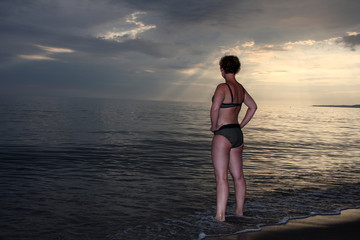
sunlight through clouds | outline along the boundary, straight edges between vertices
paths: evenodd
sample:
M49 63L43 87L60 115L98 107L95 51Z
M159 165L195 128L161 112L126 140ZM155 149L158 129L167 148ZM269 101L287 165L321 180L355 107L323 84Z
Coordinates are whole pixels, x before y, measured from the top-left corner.
M251 85L256 86L258 92L264 91L274 91L278 94L273 99L278 99L282 97L290 101L296 98L301 99L308 99L308 94L316 99L316 95L313 91L317 90L318 95L328 96L327 101L331 101L334 96L338 98L344 97L344 90L338 89L334 86L342 86L343 89L358 89L360 80L360 70L358 67L360 64L360 58L355 53L344 47L340 42L341 37L334 37L329 39L319 40L305 40L268 45L262 44L237 43L237 46L226 48L222 47L221 53L226 54L234 54L238 55L245 66L245 71L241 73L241 77ZM295 86L296 90L292 95L287 92ZM356 90L360 94L360 90Z
M182 74L190 76L197 74L199 74L199 72L201 72L204 67L205 67L207 66L203 63L198 63L200 64L196 64L191 68L178 70L178 72L180 72Z
M141 15L146 14L146 12L142 12L138 11L131 14L125 18L125 22L131 24L133 24L137 27L128 29L124 29L125 27L120 28L115 26L111 31L108 31L104 33L100 33L96 35L98 38L106 40L110 40L118 42L122 42L129 39L136 39L138 35L139 34L149 30L152 29L156 28L156 25L146 25L142 22L138 20L138 16Z
M240 55L244 62L253 69L252 74L266 75L271 74L267 78L274 76L278 77L275 81L284 81L313 79L317 76L321 76L325 79L343 76L342 78L354 72L358 72L357 68L354 67L354 63L359 63L359 58L352 54L345 54L350 51L337 43L341 37L339 37L318 41L314 40L308 40L292 42L288 42L276 45L248 44L243 44L228 48L223 48L221 52L224 54L233 54ZM292 76L291 78L283 79L279 78L280 75L286 73L286 77ZM260 79L253 79L257 81L264 81ZM348 71L349 67L353 71ZM262 69L260 71L255 69ZM343 72L344 68L347 70Z
M232 46L222 46L210 53L208 58L188 68L176 71L184 77L172 85L167 92L169 96L175 96L174 91L180 97L176 100L190 98L192 95L208 99L214 90L214 86L222 82L218 64L219 56L232 54L239 56L242 66L238 78L243 85L253 93L254 97L260 101L267 99L267 101L284 101L296 103L317 102L322 103L340 101L345 98L344 94L352 89L352 95L357 96L353 91L360 93L359 85L360 81L360 58L340 41L343 37L332 37L327 39L319 40L311 39L285 42L276 44L259 44L254 41L239 41Z

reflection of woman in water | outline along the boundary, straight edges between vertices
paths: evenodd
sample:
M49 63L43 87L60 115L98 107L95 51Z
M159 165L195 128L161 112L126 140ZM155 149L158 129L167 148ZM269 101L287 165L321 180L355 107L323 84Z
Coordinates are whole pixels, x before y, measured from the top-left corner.
M239 82L235 79L235 74L239 73L240 67L239 59L235 56L224 56L220 61L220 70L225 82L217 86L213 97L213 101L210 114L211 118L211 130L214 134L212 145L212 159L214 167L214 171L216 180L217 198L217 206L216 219L220 221L225 221L225 214L229 191L228 180L228 171L229 169L234 182L236 198L236 207L235 214L239 216L243 216L243 209L246 191L246 184L243 173L242 162L243 140L242 128L251 120L257 108L256 103ZM248 108L246 114L239 125L238 116L243 102Z

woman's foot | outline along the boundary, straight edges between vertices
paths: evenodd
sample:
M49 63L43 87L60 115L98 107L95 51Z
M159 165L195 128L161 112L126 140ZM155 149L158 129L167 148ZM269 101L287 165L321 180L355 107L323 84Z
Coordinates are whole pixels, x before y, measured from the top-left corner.
M235 212L235 215L239 216L243 216L243 211L241 210L242 211L238 210L235 210L234 214Z
M225 216L215 216L214 219L221 222L225 222Z

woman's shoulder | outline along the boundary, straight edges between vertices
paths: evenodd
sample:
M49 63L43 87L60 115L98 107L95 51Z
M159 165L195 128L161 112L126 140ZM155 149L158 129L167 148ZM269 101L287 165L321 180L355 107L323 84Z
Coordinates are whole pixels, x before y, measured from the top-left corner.
M227 87L227 84L225 83L221 83L217 85L217 89L221 89Z
M217 85L215 92L215 94L218 93L226 94L225 93L227 87L226 83L221 83Z

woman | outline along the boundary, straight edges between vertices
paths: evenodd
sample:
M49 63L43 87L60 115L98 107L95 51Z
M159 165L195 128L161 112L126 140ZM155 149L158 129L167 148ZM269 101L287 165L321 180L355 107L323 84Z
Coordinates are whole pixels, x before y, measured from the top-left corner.
M242 164L243 138L242 129L252 118L257 108L256 103L243 87L236 79L235 76L240 70L240 64L239 59L235 56L224 56L220 61L220 71L226 82L218 85L215 91L211 108L211 130L214 134L212 145L212 159L214 167L214 171L216 180L217 198L217 210L215 218L219 221L225 221L225 214L229 191L228 180L228 171L229 169L234 182L236 198L236 207L235 214L239 216L243 216L243 209L246 191L246 185L243 173ZM239 125L238 116L243 102L248 108L246 114Z

